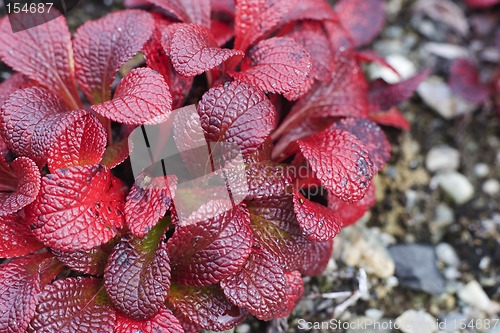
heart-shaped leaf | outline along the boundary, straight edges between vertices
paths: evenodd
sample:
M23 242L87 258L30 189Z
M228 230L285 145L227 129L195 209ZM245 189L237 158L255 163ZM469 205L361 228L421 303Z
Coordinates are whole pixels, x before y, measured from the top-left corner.
M143 238L139 239L131 235L123 238L110 256L106 266L104 278L107 293L114 307L131 318L137 320L144 320L152 317L159 312L166 298L167 292L170 286L170 271L169 258L166 250L165 243L159 243L166 227L166 221L162 221Z
M235 272L243 265L251 250L252 244L252 237L249 225L249 212L244 206L238 206L233 209L213 218L203 220L194 224L178 227L167 244L172 267L172 279L177 282L193 285L205 285L217 283Z
M269 134L275 127L277 118L274 106L264 93L253 86L249 84L237 81L221 86L212 88L204 94L202 99L198 105L198 112L205 135L209 142L216 142L223 141L237 144L244 154L249 154L256 150L264 141Z
M27 29L14 33L10 26L8 17L4 17L0 23L0 57L4 62L15 70L24 74L52 91L69 106L76 109L81 105L76 87L71 36L67 26L65 17L61 15L53 20L48 20L43 24L33 27L29 24L34 20L33 16L52 18L48 12L33 14L27 13L20 13L16 21L26 25Z
M300 149L323 186L341 199L348 202L354 202L360 200L366 192L371 182L374 172L374 166L367 149L360 140L350 133L336 129L333 130L329 129L320 133L298 141Z
M242 72L231 72L230 74L237 80L250 83L263 90L269 92L283 94L288 100L294 100L302 96L311 88L312 82L309 78L312 66L312 62L311 57L305 49L291 38L287 37L275 37L260 42L248 52L252 62L252 66Z
M58 280L44 288L39 296L39 303L36 309L34 318L30 325L30 332L35 333L47 333L51 332L66 333L77 333L84 332L93 333L112 332L116 316L115 312L109 303L104 288L102 279L78 277L79 278L67 278L62 280Z
M75 65L77 78L79 85L91 103L96 104L109 100L111 96L111 85L119 68L141 50L143 46L151 35L154 27L154 19L149 13L138 10L124 10L112 13L100 19L87 22L78 28L74 37Z
M244 56L244 52L237 50L221 48L220 49L214 37L208 29L202 26L193 24L180 24L177 28L171 41L170 50L170 56L175 70L180 74L187 77L200 74L218 66L231 57L240 56Z
M109 169L100 165L73 166L67 169L59 169L43 178L40 192L37 199L30 207L28 212L30 225L36 237L47 246L64 251L70 251L89 250L107 242L116 235L117 229L122 227L124 223L124 210L125 196L123 183L119 179L112 175Z

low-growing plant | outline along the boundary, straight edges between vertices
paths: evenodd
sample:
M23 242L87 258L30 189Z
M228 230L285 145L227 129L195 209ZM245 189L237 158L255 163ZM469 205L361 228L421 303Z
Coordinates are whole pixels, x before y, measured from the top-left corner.
M86 22L71 36L63 16L13 34L6 17L0 23L0 58L17 72L0 85L0 127L2 155L0 159L0 257L7 258L0 267L0 332L190 332L227 330L241 323L250 314L264 321L289 315L304 291L302 276L321 275L331 255L334 236L361 217L376 202L372 179L390 157L390 145L378 124L409 128L396 105L410 97L426 72L396 84L366 80L362 64L373 61L391 67L372 51L360 49L374 39L384 25L383 1L340 0L333 9L326 1L309 0L233 1L152 0L134 3L145 8L117 11L97 20ZM246 180L244 200L222 212L210 192L180 189L181 181L165 166L165 176L153 175L147 167L133 177L129 157L129 134L148 125L161 125L181 113L180 107L193 104L206 142L236 144L242 154ZM203 197L204 204L192 209L199 218L195 224L180 220L175 198ZM191 140L194 132L173 133L176 140ZM181 154L189 170L190 152Z

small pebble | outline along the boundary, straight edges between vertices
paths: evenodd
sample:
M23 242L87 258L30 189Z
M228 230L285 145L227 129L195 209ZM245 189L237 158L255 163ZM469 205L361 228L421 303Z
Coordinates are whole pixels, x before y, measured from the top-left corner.
M454 170L458 169L460 162L460 155L459 151L451 147L445 145L441 145L432 148L428 153L426 157L426 166L429 171L433 172L447 170Z
M423 311L417 311L412 309L404 312L396 319L396 323L399 327L402 332L407 333L432 333L438 331L437 323L436 319L428 313Z
M374 308L370 308L365 311L365 316L371 319L376 320L380 320L383 316L384 315L383 311Z
M236 328L236 332L239 333L247 333L251 332L251 326L245 323L243 324L242 324Z
M458 279L461 275L461 274L457 269L456 267L447 267L443 272L443 274L446 279L447 280L452 281Z
M500 190L500 183L498 180L494 179L488 179L483 183L482 188L483 192L484 192L489 195L492 196L496 195Z
M457 172L453 171L446 171L448 172L441 173L436 176L439 185L442 190L451 197L456 204L463 204L468 201L471 200L474 195L474 188L468 179L463 175Z
M494 313L500 310L500 306L496 303L492 302L481 286L476 280L472 280L466 285L462 288L458 290L458 296L460 300L483 311L490 313Z
M444 263L449 266L456 267L459 265L460 261L453 247L447 243L441 243L437 245L435 250L437 255L438 259Z
M486 256L482 258L481 259L478 266L481 270L485 271L486 270L490 267L491 262L491 258L487 256Z
M489 173L490 172L490 168L487 164L483 163L477 163L474 167L474 172L477 177L482 178L486 177Z

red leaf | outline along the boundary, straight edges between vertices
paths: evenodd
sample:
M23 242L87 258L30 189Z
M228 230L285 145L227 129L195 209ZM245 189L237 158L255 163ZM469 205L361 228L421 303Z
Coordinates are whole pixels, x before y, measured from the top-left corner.
M28 156L41 165L45 164L47 152L53 142L52 137L55 126L69 115L69 108L56 96L43 88L33 87L14 92L2 106L0 118L0 129L3 137L6 141L12 151L18 155Z
M319 21L330 20L336 20L337 16L328 2L324 0L299 0L295 4L286 15L282 21L282 23L287 23L292 21L307 20L315 20Z
M251 45L268 33L272 29L277 26L280 22L295 4L298 0L238 0L236 4L235 25L235 48L244 51Z
M304 291L304 283L301 276L300 272L296 271L286 272L284 275L286 280L285 292L286 296L285 301L282 306L282 311L276 316L280 318L288 316L293 310L302 296Z
M0 331L6 333L25 333L34 314L38 299L38 295L42 287L58 274L57 261L45 253L27 256L13 260L0 266L0 289L2 292L0 295Z
M352 118L345 118L336 123L333 127L350 133L357 137L364 145L368 151L369 154L374 165L374 173L375 173L382 169L390 158L391 148L390 144L381 128L371 121L366 119Z
M172 269L172 279L177 282L197 286L217 283L235 272L243 265L251 250L252 244L252 238L249 223L249 213L246 208L239 206L218 216L194 224L178 227L167 243Z
M53 133L54 140L47 153L47 157L49 168L52 172L56 169L65 167L91 164L95 164L100 162L106 147L107 139L106 132L97 118L91 114L83 110L78 112L73 112L61 122L57 126Z
M235 274L228 277L221 282L221 286L227 298L234 304L245 309L260 320L270 320L276 316L282 308L285 291L286 281L283 270L270 255L263 253L254 253L250 254L244 266Z
M30 87L36 84L36 82L30 79L26 76L20 73L15 73L0 84L0 108L11 94L18 90Z
M91 103L96 104L109 100L111 96L111 85L119 68L141 50L143 46L150 36L154 27L153 17L148 13L138 10L123 10L106 15L100 19L87 22L78 28L74 36L75 66L79 85Z
M379 124L387 126L391 126L407 131L410 129L410 124L402 114L397 107L392 107L386 111L376 112L370 113L369 119Z
M138 68L130 71L120 82L115 92L113 99L97 105L92 105L92 110L98 114L104 117L120 123L137 125L146 124L157 124L166 121L172 109L172 99L167 85L162 75L149 68Z
M166 223L160 223L154 228L144 238L140 239L130 236L124 237L110 256L105 271L105 287L111 301L115 308L134 320L144 320L152 317L159 312L166 299L166 294L170 286L170 271L169 258L167 254L165 243L161 242L161 238L166 227Z
M477 8L485 8L493 6L499 3L500 3L500 0L465 0L465 3L469 6Z
M73 53L70 34L63 14L54 19L55 8L52 13L37 13L36 17L28 13L20 13L16 20L20 24L25 24L27 29L13 33L7 16L0 23L0 56L4 62L15 70L24 74L54 92L71 107L79 108L80 102L75 81L75 74L73 64ZM47 23L34 26L32 20L42 20Z
M180 20L187 23L192 23L208 27L210 26L210 12L211 8L210 4L210 0L147 0L150 2L172 13Z
M331 80L333 71L334 61L335 63L334 55L331 49L328 37L322 26L321 22L309 21L305 21L295 25L294 29L287 36L291 37L298 43L304 47L311 56L313 65L311 74L315 79L326 82Z
M230 41L234 36L234 31L231 25L230 24L220 20L213 20L211 21L210 30L211 32L218 45L222 47L224 45Z
M215 39L208 29L200 25L188 24L180 24L176 30L171 41L170 50L170 56L174 67L177 72L184 76L194 76L205 72L218 66L228 59L235 56L244 56L244 52L237 50L219 48Z
M324 242L314 242L308 240L304 237L297 239L297 248L299 249L298 258L299 265L297 270L301 272L303 275L310 276L316 276L321 274L325 269L331 256L333 247L333 240L329 240Z
M0 258L6 258L19 257L36 251L43 247L43 244L39 243L31 232L25 220L18 214L9 214L11 215L0 216Z
M104 269L108 259L108 253L101 248L97 247L92 249L84 251L72 252L65 252L58 250L51 249L51 251L57 259L73 270L87 274L97 276L102 276L104 273Z
M345 116L367 118L368 112L367 83L361 68L357 62L352 52L344 52L336 55L333 74L330 82L317 82L308 93L297 102L278 129L272 136L277 138L302 122L308 117L318 118L331 117L347 117Z
M346 227L354 223L358 220L374 205L375 201L375 186L372 184L369 188L364 197L360 200L354 203L350 204L346 202L341 200L333 195L328 195L328 207L335 211L339 214L343 221L343 227Z
M68 278L56 281L52 284L45 287L39 297L39 303L36 309L35 317L30 325L32 329L29 331L35 333L57 332L60 333L78 333L82 332L93 333L112 332L116 316L115 312L108 302L101 279L77 277L79 278Z
M399 77L401 77L400 76L397 70L391 65L380 55L376 52L371 50L362 50L356 52L356 57L358 60L360 62L375 63L390 70Z
M483 103L488 97L490 93L490 90L488 86L480 82L478 67L471 60L465 59L457 59L452 64L450 70L450 74L448 82L452 91L460 97L471 103Z
M410 98L422 81L426 79L429 74L428 69L406 80L393 84L389 84L380 78L370 83L369 88L369 99L371 112L385 111L397 105Z
M18 157L9 168L0 154L0 216L3 216L14 213L20 210L31 203L35 200L40 189L40 171L33 161L26 157Z
M374 174L374 166L366 147L353 134L336 129L332 130L327 130L298 141L300 149L311 166L323 186L341 199L348 202L354 202L360 200L366 192Z
M276 125L276 114L274 106L264 93L249 84L235 81L234 82L217 87L212 88L204 94L202 99L198 105L198 112L200 116L201 124L205 132L205 135L209 142L216 142L223 141L237 144L244 154L249 154L253 152L264 142L266 138Z
M71 251L88 250L107 242L117 234L117 228L122 228L124 221L123 213L125 200L123 183L117 178L111 174L110 170L100 165L89 165L72 167L65 169L59 169L43 178L41 190L37 199L30 207L29 215L32 229L35 236L47 246L64 251Z
M171 311L163 307L154 317L147 320L136 321L117 312L117 319L113 333L135 333L139 332L146 333L185 333L178 319L173 315Z
M158 177L152 178L141 173L138 177L128 193L125 205L125 221L132 234L140 238L144 237L156 224L165 214L170 207L176 186L176 180L172 176Z
M129 156L129 147L128 138L125 137L120 141L108 146L105 151L99 164L103 165L110 169L112 169L118 165L124 162Z
M182 285L173 283L168 297L169 303L191 321L206 330L219 331L230 329L243 322L246 316L246 311L235 306L226 298L220 287L214 285L199 287Z
M252 60L252 67L242 72L235 72L229 73L237 80L250 83L263 90L269 92L283 94L288 100L295 100L304 94L310 89L312 82L309 78L309 74L312 66L312 61L308 52L300 45L291 38L283 37L275 37L260 42L249 51L249 55Z
M263 199L276 198L282 199L289 195L290 199L293 192L295 178L298 176L295 169L287 165L275 163L268 161L253 163L247 166L247 170L248 192L246 200L262 201Z
M334 7L342 24L347 30L355 43L355 46L360 46L368 44L373 41L380 32L384 24L384 5L383 0L372 0L368 1L364 0L340 0Z
M294 211L297 216L298 222L305 236L312 241L325 241L334 238L341 230L343 222L338 213L318 203L306 199L299 191L295 190L294 193Z

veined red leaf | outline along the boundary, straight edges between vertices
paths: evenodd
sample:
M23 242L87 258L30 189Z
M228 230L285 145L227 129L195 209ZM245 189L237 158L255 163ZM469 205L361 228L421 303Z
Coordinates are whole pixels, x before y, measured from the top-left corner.
M154 27L154 19L149 13L138 10L124 10L109 14L100 19L87 22L78 28L74 37L75 63L77 79L80 87L93 105L109 100L111 96L111 85L119 68L141 50L145 43L150 37Z
M318 80L326 82L332 80L333 67L335 62L334 55L330 46L330 42L321 22L311 21L304 21L295 25L294 28L287 36L293 38L298 43L304 47L311 56L313 66L312 67L311 76Z
M407 119L403 115L397 107L392 107L385 111L373 112L369 114L369 119L381 125L391 126L407 131L410 129L410 125Z
M234 18L235 12L235 1L233 0L211 0L210 3L211 1L212 12L219 13L224 13L229 15Z
M383 0L372 0L368 1L362 0L340 0L334 7L342 24L346 29L355 43L355 46L360 46L368 44L380 33L384 24L384 5Z
M58 123L53 135L54 139L47 153L48 166L51 171L61 168L80 165L95 164L100 162L105 150L107 141L106 132L97 118L86 111L81 110L70 113L62 122Z
M130 71L120 82L112 99L101 104L91 106L92 110L98 114L104 117L123 124L133 124L137 125L146 124L157 124L166 121L172 109L172 99L167 85L162 75L149 68L138 68Z
M197 286L217 283L238 270L244 263L251 251L252 243L252 236L249 224L249 213L245 206L238 206L233 209L213 218L189 225L178 227L167 243L172 269L172 279L177 282Z
M40 189L40 172L36 164L30 159L26 157L19 157L14 160L9 168L1 154L0 153L0 216L8 215L16 212L20 210L31 203L35 200Z
M456 59L452 64L450 70L450 74L448 82L452 91L460 97L471 103L483 103L488 97L490 93L490 89L488 85L480 83L479 71L476 65L470 59Z
M218 45L221 47L231 40L234 36L234 31L231 25L221 20L213 20L211 21L210 30L211 32Z
M296 169L287 165L275 163L268 161L253 163L247 166L246 173L247 171L248 193L246 200L260 201L264 199L274 198L283 198L287 196L291 198L292 192L293 194L294 180L298 177Z
M333 246L333 240L331 240L320 242L311 241L304 237L298 238L295 239L298 250L298 256L297 260L299 264L297 270L305 276L316 276L321 274L325 269L332 254Z
M129 156L129 145L128 138L126 137L121 140L108 146L104 152L101 160L99 164L103 165L110 169L112 169L125 161Z
M308 77L311 71L312 63L311 57L305 49L291 38L285 37L275 37L260 42L249 51L249 55L252 60L252 66L242 72L231 72L230 74L237 80L250 83L263 90L269 92L283 94L288 100L294 100L302 96L311 88L312 82Z
M25 333L34 314L37 305L40 289L57 275L63 265L58 265L54 258L50 258L50 254L45 253L43 254L37 254L15 259L0 266L0 289L2 292L0 295L0 331L7 333Z
M221 286L227 298L234 304L245 309L250 313L259 319L268 321L275 317L281 310L285 296L285 291L286 281L283 270L271 256L264 252L258 253L253 251L248 258L244 266L235 274L228 277L221 282Z
M244 51L255 42L264 36L280 23L280 22L295 4L298 0L238 0L236 4L235 25L235 48Z
M211 7L210 0L147 0L150 2L172 13L180 20L187 23L192 23L208 27L210 26L210 15Z
M66 252L52 249L51 251L56 258L67 266L73 270L87 274L97 276L102 276L104 273L104 269L107 262L108 257L108 253L104 251L101 247L97 247L92 249L83 251L71 252Z
M0 84L0 108L11 94L18 90L31 87L37 83L26 76L20 73L15 73Z
M293 208L293 199L291 195L287 195L282 197L272 197L255 201L249 201L248 203L251 213L262 217L271 222L282 229L292 233L300 233Z
M360 200L354 203L350 204L346 202L341 200L337 197L333 195L328 194L328 207L335 211L339 214L343 221L343 227L346 227L354 223L362 217L375 203L375 186L372 184L367 191L364 197Z
M350 133L336 129L332 130L327 130L298 141L300 149L312 168L315 172L317 177L325 188L343 200L349 202L354 202L360 200L366 192L371 182L374 172L374 165L366 148L360 140Z
M348 51L339 53L335 57L334 68L332 78L330 82L316 82L308 93L294 104L290 112L277 130L273 133L273 137L277 138L302 122L309 117L315 118L336 117L355 117L364 118L368 117L367 83L362 70L356 60L353 52Z
M380 79L370 82L369 87L369 95L370 111L373 112L384 111L388 110L392 107L397 105L410 98L416 90L420 83L428 77L430 71L426 70L418 74L417 74L410 78L394 84L387 84L384 80Z
M107 242L116 235L117 229L122 227L124 223L124 213L125 189L123 183L111 173L109 169L100 165L73 166L66 169L59 169L43 178L40 192L36 201L30 206L29 215L30 226L37 238L47 246L64 251L70 251L89 250Z
M105 271L105 285L107 293L114 307L134 320L144 320L152 317L159 312L166 299L166 295L170 285L170 266L165 244L161 240L166 227L166 220L154 227L144 238L139 239L131 235L123 238L110 256Z
M187 77L200 74L218 66L228 59L235 56L244 56L244 52L239 50L227 49L223 49L219 47L215 39L208 29L202 26L193 24L180 24L177 28L171 41L170 50L170 56L175 70L180 74Z
M362 62L369 63L375 63L390 70L399 77L400 76L398 71L391 65L380 55L375 51L371 50L360 50L356 51L356 58L357 58L359 62L364 63Z
M184 333L200 333L203 329L201 326L195 323L190 320L178 310L172 307L173 312L174 316L178 319L184 331Z
M52 284L45 287L39 297L39 303L36 309L35 316L30 325L30 332L35 333L48 333L52 332L65 333L77 333L84 332L93 333L112 332L116 316L115 312L109 303L101 279L93 278L79 278L68 278L56 281Z
M140 174L128 193L125 205L125 221L132 234L140 238L144 237L158 222L165 214L170 207L174 194L176 186L176 180L173 176L157 177L153 178L147 175Z
M52 142L52 137L55 125L59 123L63 118L67 116L69 109L57 96L43 88L31 87L16 92L12 94L3 105L0 114L0 129L2 134L12 151L18 155L28 156L41 165L45 164L47 152Z
M135 333L139 332L146 333L185 333L179 321L172 312L164 307L162 307L160 311L153 317L147 320L136 321L117 312L117 317L113 333Z
M334 128L351 133L359 139L364 145L368 151L369 154L374 165L374 173L375 173L382 169L389 160L391 152L391 147L384 133L378 125L371 121L366 119L352 118L345 118L335 123Z
M321 21L330 20L336 20L338 19L336 14L333 10L331 5L325 0L301 0L296 2L294 6L291 9L285 16L282 21L282 23L287 23L292 21L313 20Z
M216 142L223 141L237 144L244 154L249 154L253 152L264 142L266 138L276 125L277 117L274 106L264 93L251 85L246 83L234 81L235 82L212 88L204 94L202 99L198 105L198 113L207 139L211 142Z
M343 222L338 213L320 204L306 199L298 190L294 190L294 211L297 217L297 220L305 236L312 241L326 241L335 237L340 232Z
M38 241L31 232L25 220L18 214L9 214L11 215L0 216L0 258L6 258L19 257L36 251L45 246Z
M19 13L16 21L26 26L26 29L13 33L7 17L3 18L0 23L0 56L4 62L15 70L24 74L52 91L72 108L79 108L81 104L76 87L71 36L67 26L65 17L61 15L54 19L54 13L43 12L34 16L29 13ZM33 20L43 20L47 23L34 26Z
M304 283L301 276L300 272L296 271L286 272L284 274L286 280L285 293L286 296L282 306L282 311L276 316L279 318L285 317L289 315L293 310L302 296L304 291Z
M188 286L172 283L171 289L168 298L169 303L177 310L195 324L197 324L206 330L221 331L229 329L243 322L247 315L246 311L233 305L225 296L222 290L217 285L212 285L200 287L196 286Z

